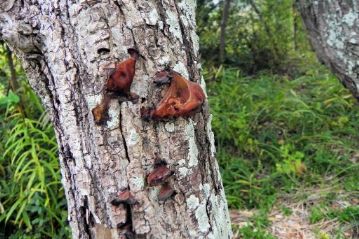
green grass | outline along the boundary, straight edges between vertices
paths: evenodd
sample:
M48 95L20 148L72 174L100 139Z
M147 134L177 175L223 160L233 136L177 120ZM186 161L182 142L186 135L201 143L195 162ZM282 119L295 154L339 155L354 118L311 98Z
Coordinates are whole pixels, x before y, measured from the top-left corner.
M213 128L216 136L217 156L221 167L221 171L230 208L247 209L254 208L268 210L274 205L283 194L293 194L304 188L338 187L347 192L358 195L359 189L359 182L356 175L359 170L359 166L354 162L358 156L359 140L359 108L358 104L336 78L321 67L313 68L302 76L295 79L268 74L263 74L252 77L244 77L237 69L214 69L206 71L205 78L210 79L207 83L210 105L213 116ZM354 215L345 220L347 214L331 213L331 217L338 217L340 221L354 223L359 221L358 213L354 210ZM270 238L252 235L243 238Z

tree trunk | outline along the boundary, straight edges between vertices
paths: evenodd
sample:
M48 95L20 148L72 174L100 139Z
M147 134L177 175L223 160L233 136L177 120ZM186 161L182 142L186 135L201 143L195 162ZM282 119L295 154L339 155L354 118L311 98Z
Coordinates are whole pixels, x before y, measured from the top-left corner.
M293 47L294 51L297 51L298 49L298 22L299 20L300 22L299 17L294 3L292 7L293 24Z
M68 203L69 221L74 238L130 238L132 232L135 238L231 238L231 231L227 205L216 159L213 134L211 128L211 119L206 101L200 112L189 118L180 118L163 122L144 122L140 116L140 109L158 103L161 97L161 88L155 87L151 78L157 71L169 66L204 87L204 82L201 77L198 50L198 38L195 32L195 0L176 1L172 0L132 0L102 1L90 0L70 1L66 0L48 1L44 0L24 1L8 0L0 4L1 37L8 43L21 60L31 85L41 98L52 118L59 146L61 171ZM104 66L127 58L127 48L137 48L142 56L137 62L135 78L131 90L140 96L139 103L121 102L112 98L109 110L109 120L104 125L95 125L91 110L101 101L103 88L108 76ZM146 185L146 176L153 170L156 157L162 158L175 173L169 182L175 191L175 196L163 202L157 200L159 188ZM111 202L119 191L128 187L138 204L113 206Z
M350 90L355 97L359 100L359 2L355 0L344 0L340 1L324 0L320 1L308 0L297 0L298 7L309 35L310 40L319 60L326 64L340 79L343 84Z
M229 11L231 3L231 0L224 0L223 11L221 22L220 41L220 62L223 64L225 60L225 55L226 37L226 31L227 23L229 15Z

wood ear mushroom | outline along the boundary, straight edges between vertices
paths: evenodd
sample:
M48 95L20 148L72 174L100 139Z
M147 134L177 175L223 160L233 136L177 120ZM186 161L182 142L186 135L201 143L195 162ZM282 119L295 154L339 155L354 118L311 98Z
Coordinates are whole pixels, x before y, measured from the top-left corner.
M165 182L169 177L173 175L174 172L171 170L165 165L161 165L157 167L147 176L147 182L149 186L156 186L161 184Z
M163 186L162 184L160 191L158 195L158 200L160 201L164 201L170 198L174 193L174 191L171 186L167 183L166 182Z
M122 101L130 100L136 103L139 98L137 94L130 92L131 87L135 73L135 67L139 54L137 50L129 47L128 52L130 56L129 58L121 62L116 64L115 68L112 72L107 80L105 87L104 96L103 100L94 108L92 109L92 113L96 124L100 124L104 122L108 119L108 112L110 100L116 96L125 97L120 99Z
M162 84L171 83L165 95L155 109L141 109L141 114L143 118L149 120L149 119L158 120L175 117L185 116L189 116L195 113L200 107L203 103L205 99L205 95L200 85L194 82L189 81L177 72L172 70L165 70L156 73L154 82L157 84Z
M138 99L138 95L130 92L130 90L133 80L135 73L135 68L136 62L139 57L139 54L137 50L129 47L128 52L130 56L129 58L121 62L116 64L114 71L110 75L106 83L106 91L118 94L122 96L128 97L128 99L133 101Z
M137 202L137 201L132 194L128 189L127 189L118 193L117 197L111 201L111 204L115 206L117 206L121 204L133 205L139 202Z
M108 111L109 105L111 98L107 95L105 95L103 99L96 107L92 109L92 113L96 124L100 124L104 122L108 119Z

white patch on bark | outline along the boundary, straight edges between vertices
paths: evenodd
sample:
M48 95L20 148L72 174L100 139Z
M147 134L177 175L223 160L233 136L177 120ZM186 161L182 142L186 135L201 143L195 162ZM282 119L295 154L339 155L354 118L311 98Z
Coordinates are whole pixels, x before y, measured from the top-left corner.
M144 22L142 17L135 4L134 1L130 1L126 0L126 1L123 0L124 4L121 6L125 6L122 8L125 13L131 20L128 20L125 22L127 27L131 29L138 26L141 26L143 23Z
M196 32L194 31L192 31L191 34L192 41L194 42L193 47L196 53L198 52L199 48L199 38Z
M166 55L162 57L158 60L157 65L160 67L164 67L172 64L170 63L172 62L169 56L167 55ZM162 70L164 69L158 69L158 71Z
M76 176L76 180L79 186L80 195L85 196L85 195L89 195L91 190L91 181L89 176L87 172L88 171L82 170L80 169L75 176Z
M203 185L203 189L205 193L205 195L207 198L210 194L211 186L207 183Z
M159 191L159 187L152 187L151 189L150 187L149 193L149 197L151 201L156 201L158 196Z
M344 48L344 44L343 39L340 33L342 31L341 29L341 25L336 22L336 21L329 18L328 19L328 29L327 44L338 49L342 49Z
M166 131L171 133L174 132L175 128L175 127L174 123L170 122L169 122L165 124L165 129L168 130Z
M226 219L228 218L229 220L229 215L227 210L227 206L226 199L224 193L220 193L220 194L216 196L214 192L212 192L209 198L210 203L212 207L213 213L212 215L211 213L212 221L212 232L210 237L209 238L217 239L218 238L222 238L228 235L231 235L231 231L227 229L229 225L230 227L230 221Z
M174 70L178 72L182 75L187 79L189 79L189 76L188 71L186 67L183 62L178 62L173 68Z
M0 4L0 10L3 10L5 12L9 10L13 7L15 0L7 0L1 3Z
M158 24L160 30L163 30L164 25L163 21L159 21Z
M351 10L346 14L344 15L342 19L349 27L353 27L354 24L357 19L359 18L357 13L356 13L352 10Z
M151 25L156 25L158 20L159 20L159 16L156 9L154 8L153 8L148 15L148 18L145 19L146 23L146 24Z
M133 92L139 95L139 97L146 97L148 92L147 91L149 87L149 84L153 83L149 81L151 81L151 77L150 77L146 75L140 75L140 71L135 74L135 77L133 83L131 87L131 92ZM138 63L137 66L139 65Z
M358 44L359 38L357 33L356 32L352 32L349 40L349 43L354 44Z
M109 119L107 122L107 127L110 129L115 129L119 127L120 121L119 114L120 110L120 106L118 102L114 100L111 100L110 105L109 103L109 108L108 113Z
M188 166L190 167L197 166L198 164L198 149L197 147L195 134L194 125L193 121L190 119L188 124L187 124L185 129L185 133L187 137L188 143L188 149L189 147L188 154Z
M182 178L187 176L189 169L186 167L182 167L177 170L179 171L181 178L182 176Z
M199 199L194 195L190 195L190 197L186 199L186 201L188 208L192 210L197 208L199 205Z
M130 133L129 139L128 146L133 146L137 144L139 139L139 135L138 134L134 128L131 129L129 135Z
M144 177L138 176L134 176L129 179L129 182L131 186L131 190L135 192L139 191L144 189L145 181L144 182Z
M214 133L213 133L211 125L213 116L211 115L213 114L211 114L208 119L207 124L207 128L206 126L207 132L207 134L209 138L210 142L210 152L212 157L214 157L216 152L215 143Z
M100 103L102 99L101 95L87 95L86 98L87 105L89 109L93 109L94 108Z
M182 44L182 35L180 27L178 20L178 15L169 10L167 10L166 13L167 16L166 23L167 24L169 25L169 30L175 38L176 37Z
M207 217L206 204L204 203L200 205L199 205L195 212L195 216L197 220L200 231L204 233L207 232L210 227L209 220L208 215Z

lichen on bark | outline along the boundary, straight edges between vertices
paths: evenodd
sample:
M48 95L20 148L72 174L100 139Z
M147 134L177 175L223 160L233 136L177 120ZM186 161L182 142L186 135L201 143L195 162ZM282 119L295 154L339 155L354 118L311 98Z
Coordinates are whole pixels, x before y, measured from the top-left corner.
M323 0L319 1L311 0L297 0L297 5L301 14L313 47L319 59L329 67L339 78L344 85L350 90L354 97L359 100L359 5L358 1L346 0L341 1Z

